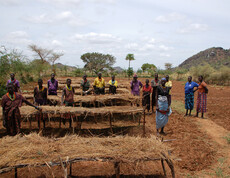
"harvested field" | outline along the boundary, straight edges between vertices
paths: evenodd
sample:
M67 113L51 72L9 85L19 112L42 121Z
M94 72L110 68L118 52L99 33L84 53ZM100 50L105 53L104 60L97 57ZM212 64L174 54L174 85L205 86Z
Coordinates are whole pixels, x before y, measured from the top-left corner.
M165 160L171 168L173 176L174 174L174 170L171 156L167 153L169 148L157 140L155 136L151 136L150 138L132 137L127 136L123 137L88 138L84 138L73 135L60 138L48 138L42 137L37 134L31 134L21 137L20 135L13 137L6 137L1 139L0 146L1 147L0 154L0 173L10 171L11 169L18 168L25 166L33 167L47 165L53 166L55 165L62 164L62 160L66 160L66 164L74 162L87 161L111 162L115 163L115 169L121 163L132 164L145 161L156 161ZM21 149L17 149L19 145Z
M121 105L140 104L140 97L131 95L131 94L118 94L114 95L96 95L78 96L74 95L74 100L76 103L77 104L81 106L84 104L86 104L91 105L95 107L96 105L99 106L98 103L99 103L103 106ZM61 95L57 96L53 95L48 95L48 97L47 99L52 103L56 103L56 105L61 105ZM33 94L23 94L24 98L32 100L33 98Z
M110 114L129 114L142 113L143 111L144 110L140 107L122 106L105 107L99 108L92 108L78 107L74 107L56 106L40 106L41 110L42 108L42 113L57 115L68 113L71 114L86 114L92 116L95 114L99 114L103 115ZM20 109L21 115L24 117L40 113L40 111L39 111L32 107L28 106L22 106ZM1 113L0 116L2 117Z
M163 142L170 147L173 155L177 158L181 159L181 161L175 161L176 177L228 177L230 174L230 167L229 169L230 161L230 149L227 140L230 134L230 118L229 120L230 110L229 99L230 93L230 87L214 86L208 86L209 90L207 101L207 112L204 119L194 117L195 113L195 109L192 113L192 117L184 117L185 110L184 107L184 82L173 81L172 96L172 105L173 113L170 117L169 121L165 128L166 135L162 136L165 140L177 139L173 141ZM106 164L95 162L86 162L74 166L74 175L88 176L97 175L110 175L112 169L113 171L113 165L109 166ZM150 138L150 135L155 134L155 113L151 115L146 115L146 136ZM147 163L140 164L142 170L141 174L153 174L153 164ZM137 128L133 128L131 133L130 131L125 133L132 136L137 136L142 134L142 129ZM121 165L121 172L125 175L134 173L136 171L130 171L130 168ZM128 86L130 81L126 79L118 79L119 82ZM1 138L4 134L5 130L0 122L0 132ZM155 172L154 174L163 176L161 167L155 168L161 172ZM60 130L51 130L55 135L59 135ZM196 102L197 93L195 93L195 104ZM140 80L144 82L145 78ZM5 173L1 176L5 177ZM32 126L37 128L37 125ZM107 77L106 81L110 79Z
M124 88L117 88L116 92L118 93L116 94L130 94L130 91L128 89ZM34 90L23 90L23 95L26 95L31 98L31 96L29 96L34 93ZM80 89L75 89L75 95L82 95L82 90ZM57 90L58 95L61 96L62 94L62 89L64 88ZM105 90L105 94L108 94L109 93L109 89L107 87ZM45 85L44 87L46 87ZM27 95L28 93L29 95Z

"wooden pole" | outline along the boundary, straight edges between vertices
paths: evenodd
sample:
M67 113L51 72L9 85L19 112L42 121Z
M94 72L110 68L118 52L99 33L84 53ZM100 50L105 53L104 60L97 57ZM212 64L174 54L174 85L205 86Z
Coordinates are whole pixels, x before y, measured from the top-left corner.
M61 116L59 119L59 128L61 128Z
M110 112L109 116L110 128L111 134L113 134L112 123L112 117Z
M43 114L42 115L43 125L43 129L47 128L46 127L45 122L45 118Z
M143 137L145 137L145 110L144 108L143 119Z
M38 121L39 133L41 129L41 111L38 116Z
M164 176L168 176L166 174L165 166L164 165L164 161L165 160L161 159L161 164L163 169L164 175Z
M29 127L31 133L32 127L32 122L31 124L32 120L32 116L30 117L29 118Z
M120 178L120 162L115 162L114 165L116 178Z
M17 168L15 168L15 178L17 178Z
M69 172L69 176L72 176L72 163L70 162Z

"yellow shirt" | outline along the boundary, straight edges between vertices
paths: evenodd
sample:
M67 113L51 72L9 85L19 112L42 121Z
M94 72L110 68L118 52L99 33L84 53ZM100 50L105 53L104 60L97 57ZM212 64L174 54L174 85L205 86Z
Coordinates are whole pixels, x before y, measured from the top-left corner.
M172 87L172 83L173 82L169 81L165 83L165 86L168 87ZM171 90L170 88L169 95L171 95Z
M117 84L118 86L116 79L114 83L113 84L111 79L109 82L109 85L113 85L113 86L117 87Z
M101 88L105 87L105 82L103 78L99 79L98 76L94 81L93 86L96 86L97 88Z

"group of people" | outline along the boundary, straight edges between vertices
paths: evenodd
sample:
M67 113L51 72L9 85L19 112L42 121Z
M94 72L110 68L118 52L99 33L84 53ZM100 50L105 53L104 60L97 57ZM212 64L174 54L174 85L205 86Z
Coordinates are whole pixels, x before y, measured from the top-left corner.
M40 110L39 105L47 105L47 95L57 95L58 86L58 82L55 78L55 74L51 74L51 79L47 83L47 88L43 86L43 80L41 79L38 80L38 85L34 89L34 104L31 103L24 98L20 93L21 93L19 81L15 79L15 74L11 73L10 76L10 80L7 81L7 86L8 92L2 98L3 125L7 128L7 133L10 135L14 135L20 132L20 112L19 108L22 104L23 101L28 105ZM138 79L138 77L135 73L131 82L130 81L131 92L134 96L140 96L140 91L142 88L142 106L147 110L150 115L150 108L152 105L152 112L154 112L154 105L156 108L156 128L158 134L164 134L164 128L168 121L168 116L172 113L171 106L171 95L172 83L169 79L169 76L167 75L160 80L157 73L156 73L150 85L149 79L146 79L144 86ZM197 113L197 118L200 112L202 119L206 111L207 97L208 90L207 85L203 80L202 76L198 77L199 83L192 81L192 76L188 76L188 81L185 85L185 106L186 112L185 116L191 116L191 112L194 107L194 94L198 89L197 108ZM98 77L96 77L91 87L86 75L83 76L83 79L80 84L82 91L82 95L86 95L92 92L98 95L101 94L105 94L105 81L101 73L98 73ZM75 93L74 89L71 85L71 79L66 79L66 85L62 91L62 95L61 104L67 106L74 106L74 93ZM115 76L112 76L111 80L108 82L109 86L109 94L115 94L119 83L115 80ZM152 103L150 106L150 99L152 95ZM159 128L161 130L159 133Z
M157 72L151 82L151 87L149 84L149 79L146 79L144 86L137 78L138 78L136 74L133 77L133 79L130 84L131 86L131 94L139 96L141 87L143 92L142 97L142 104L147 110L150 115L150 97L152 94L152 112L154 112L154 106L156 106L156 124L157 134L164 134L164 128L168 121L168 116L172 113L171 106L171 95L172 83L169 79L169 77L167 74L163 79L159 80ZM199 83L192 81L192 76L188 76L188 81L185 85L184 90L185 88L185 106L186 112L185 116L191 116L191 112L194 107L194 93L198 90L197 104L196 113L196 118L201 112L201 118L203 118L206 111L207 99L207 95L208 91L207 84L203 80L203 75L198 77ZM159 128L161 130L159 133Z

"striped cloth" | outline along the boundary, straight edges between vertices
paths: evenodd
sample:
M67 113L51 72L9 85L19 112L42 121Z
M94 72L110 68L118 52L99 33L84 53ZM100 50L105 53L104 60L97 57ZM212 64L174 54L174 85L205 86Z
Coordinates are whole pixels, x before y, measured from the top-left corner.
M205 113L206 112L207 100L207 94L205 93L198 92L197 105L197 110L196 108L197 112Z

